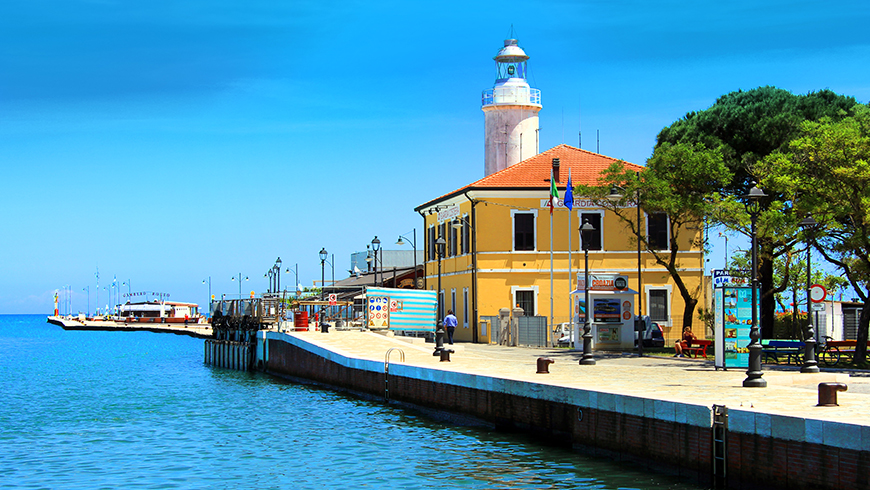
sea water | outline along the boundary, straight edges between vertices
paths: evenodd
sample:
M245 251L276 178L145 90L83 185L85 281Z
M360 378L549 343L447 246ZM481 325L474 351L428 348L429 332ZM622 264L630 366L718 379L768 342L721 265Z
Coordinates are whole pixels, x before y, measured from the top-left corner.
M267 375L212 368L203 364L203 340L174 335L143 332L67 332L35 315L0 315L0 488L151 488L257 488L295 489L358 488L422 489L441 488L500 489L553 488L603 489L698 488L677 479L582 455L569 449L548 446L521 435L449 424L410 410L328 390L297 384Z

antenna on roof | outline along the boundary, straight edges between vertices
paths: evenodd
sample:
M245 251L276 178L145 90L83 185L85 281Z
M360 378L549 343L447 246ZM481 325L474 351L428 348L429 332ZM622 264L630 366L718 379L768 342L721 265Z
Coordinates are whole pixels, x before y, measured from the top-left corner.
M578 102L578 148L582 150L582 104Z
M600 130L596 130L596 153L600 154Z

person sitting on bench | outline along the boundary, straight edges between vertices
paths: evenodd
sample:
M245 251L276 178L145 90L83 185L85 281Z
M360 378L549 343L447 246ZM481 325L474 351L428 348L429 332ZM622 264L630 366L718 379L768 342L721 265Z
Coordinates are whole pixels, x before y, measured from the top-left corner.
M691 332L691 327L685 326L683 332L682 339L675 342L675 353L674 357L685 357L683 351L684 347L688 347L697 339L695 335Z

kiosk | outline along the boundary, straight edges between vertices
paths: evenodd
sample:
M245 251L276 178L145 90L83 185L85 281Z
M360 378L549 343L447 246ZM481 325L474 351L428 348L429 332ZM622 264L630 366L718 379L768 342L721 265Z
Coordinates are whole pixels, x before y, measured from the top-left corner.
M592 314L592 348L596 350L629 350L635 348L635 321L634 306L636 291L629 288L627 276L613 274L600 274L590 273L590 285L589 292ZM575 339L581 339L586 318L587 306L585 302L585 271L577 275L578 288L570 293L573 295L573 316L575 324ZM574 348L582 348L576 341Z

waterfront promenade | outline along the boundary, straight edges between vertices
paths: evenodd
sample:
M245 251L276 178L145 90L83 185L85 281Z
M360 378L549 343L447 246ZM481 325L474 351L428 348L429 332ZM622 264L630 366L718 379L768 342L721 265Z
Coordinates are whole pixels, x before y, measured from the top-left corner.
M706 486L715 479L730 489L779 488L794 490L870 489L870 477L864 469L870 464L870 378L867 373L828 370L815 374L801 374L798 367L763 366L767 388L744 388L745 369L716 370L712 361L682 358L640 357L632 354L596 352L597 365L579 366L580 352L563 349L538 349L475 344L456 344L450 362L441 362L431 343L361 331L312 332L259 332L257 362L269 373L302 379L445 412L467 414L496 427L525 430L560 444L571 444L582 451L632 463L636 467L677 472ZM844 382L849 390L838 393L839 406L818 407L818 384L824 382ZM537 374L537 359L550 358L549 374Z
M763 365L767 388L743 388L742 381L746 378L745 369L716 370L712 360L645 356L630 354L595 352L598 364L591 366L579 366L581 352L558 348L546 349L463 343L452 346L456 351L451 357L451 362L441 362L439 357L433 356L434 344L400 337L390 337L370 332L332 331L326 334L318 332L293 332L289 335L344 356L383 363L388 349L399 348L404 353L405 361L400 363L398 353L392 353L390 361L391 366L402 364L437 370L500 378L530 383L555 386L711 407L715 404L760 413L862 425L864 430L859 434L841 434L848 439L846 447L855 447L856 438L864 437L860 446L866 450L870 447L870 373L828 369L823 368L820 374L800 374L798 366L781 366ZM838 393L838 407L818 407L818 382L845 382L849 390ZM549 367L550 374L536 374L536 361L541 356L555 360ZM834 445L838 445L832 432L826 439Z

